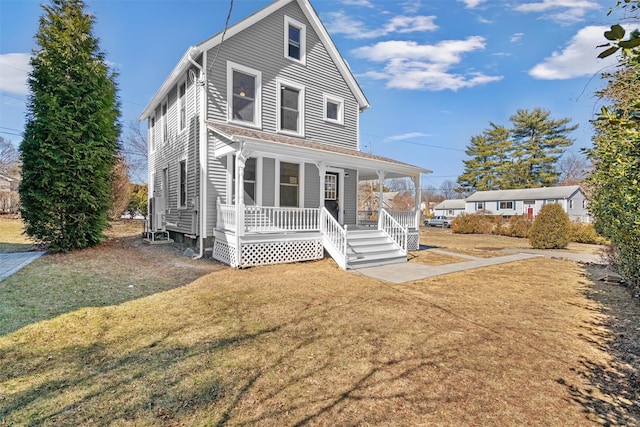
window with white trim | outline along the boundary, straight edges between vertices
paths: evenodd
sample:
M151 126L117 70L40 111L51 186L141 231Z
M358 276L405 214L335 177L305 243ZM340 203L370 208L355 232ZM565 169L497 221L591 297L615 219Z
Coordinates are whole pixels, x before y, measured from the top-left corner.
M588 203L589 202L585 199L583 199L582 202L582 209L587 209Z
M325 94L323 98L324 98L324 119L329 122L340 124L344 124L344 101L343 99Z
M514 207L514 202L512 201L500 201L499 204L499 208L500 210L507 209L513 209Z
M484 202L477 202L477 205L476 209L479 210L483 210L484 208Z
M569 199L568 203L568 207L569 209L573 209L574 205L574 201L573 199Z
M179 207L186 207L187 203L187 173L186 160L179 161L178 189L179 193L178 198Z
M331 174L327 173L325 176L325 197L324 195L325 200L337 200L338 194L337 195L338 184L337 186L338 180L338 174Z
M178 86L178 100L179 122L179 130L182 131L186 129L187 114L186 99L186 86L187 88L186 80L183 80Z
M156 130L155 128L156 122L156 118L151 116L150 120L149 131L149 141L151 153L155 151L155 134Z
M282 81L278 81L278 131L300 135L304 135L304 87L299 85Z
M261 72L228 61L227 66L227 86L228 105L228 121L257 127L261 127Z
M306 26L302 23L285 15L284 20L284 57L300 63L304 65L306 62Z
M280 162L280 207L299 207L299 187L300 169L298 164L284 162Z
M161 110L162 132L162 139L163 143L166 143L168 139L168 125L167 114L168 106L166 102L165 101L162 105Z

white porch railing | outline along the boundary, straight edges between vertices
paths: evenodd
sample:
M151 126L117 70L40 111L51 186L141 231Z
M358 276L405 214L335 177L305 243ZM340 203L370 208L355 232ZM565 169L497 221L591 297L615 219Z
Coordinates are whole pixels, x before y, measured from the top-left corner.
M398 223L404 227L409 228L419 228L419 218L420 212L418 211L412 210L410 211L388 211L389 215L391 215Z
M295 208L273 207L245 206L244 224L246 232L269 232L292 231L317 231L320 229L319 220L319 208Z
M227 230L232 231L236 229L235 205L228 205L220 203L219 197L216 202L217 212L216 228L220 230Z
M408 253L408 227L403 225L391 216L392 215L383 208L380 212L380 216L378 224L378 229L382 231L390 237L398 246L402 250L405 255Z
M222 204L218 198L217 203L217 215L216 228L220 230L237 231L242 231L241 234L248 233L282 232L295 231L320 231L320 221L319 223L320 211L318 208L291 208L273 207L245 206L243 214L239 217L244 219L244 230L237 230L236 223L236 205L232 205Z
M357 225L364 226L377 226L378 222L378 210L362 210L358 211L357 220Z
M320 210L320 227L323 237L323 244L325 249L332 257L341 268L346 268L347 256L347 229L345 225L344 229L333 216L325 207Z

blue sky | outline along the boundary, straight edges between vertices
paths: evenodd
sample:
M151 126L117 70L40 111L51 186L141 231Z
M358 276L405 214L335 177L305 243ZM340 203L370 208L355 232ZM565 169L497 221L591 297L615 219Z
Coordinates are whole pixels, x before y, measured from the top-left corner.
M444 180L455 180L463 170L464 151L472 136L480 134L492 122L509 126L509 117L519 109L545 108L556 118L569 117L580 128L571 135L575 140L573 151L589 146L592 130L589 121L600 107L593 93L605 84L599 74L615 65L615 58L597 60L598 46L604 42L602 34L616 20L606 15L615 0L433 0L411 1L349 0L316 0L312 3L340 51L349 64L371 105L370 109L361 114L360 135L363 150L430 169L434 174L424 176L423 186L440 187ZM94 32L108 60L119 73L118 79L124 124L133 123L188 47L199 43L223 29L229 6L228 0L86 0L87 8L97 18ZM28 62L41 13L40 2L33 0L0 0L0 136L19 144L24 123ZM235 0L230 23L235 23L272 2L268 0Z

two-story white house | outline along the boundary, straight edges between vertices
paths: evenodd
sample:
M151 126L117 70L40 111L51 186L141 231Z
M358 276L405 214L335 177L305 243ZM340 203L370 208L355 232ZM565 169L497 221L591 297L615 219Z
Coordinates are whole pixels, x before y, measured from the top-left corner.
M425 169L359 151L359 114L370 107L368 101L308 0L279 0L203 42L188 49L139 117L148 123L151 232L166 230L174 239L192 239L202 256L206 248L213 248L213 258L237 267L323 258L325 249L342 268L406 261L407 250L418 247L419 210L393 212L380 208L375 226L366 228L358 225L357 185L359 180L410 177L418 190ZM420 191L416 191L415 206L420 206Z

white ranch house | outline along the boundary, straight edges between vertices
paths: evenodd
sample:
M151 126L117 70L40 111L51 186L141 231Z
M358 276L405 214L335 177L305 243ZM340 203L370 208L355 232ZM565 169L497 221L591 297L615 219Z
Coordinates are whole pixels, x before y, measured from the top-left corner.
M370 107L368 101L308 0L278 0L254 14L203 42L188 49L139 117L148 124L149 154L150 224L145 234L151 240L169 237L193 243L199 250L200 257L210 248L214 258L235 267L242 267L322 258L327 251L342 268L407 261L407 250L418 249L419 210L415 209L397 212L378 207L375 212L359 212L357 202L358 181L410 177L417 189L421 188L421 174L431 172L423 168L361 152L359 137L359 114ZM420 206L420 191L416 191L415 206Z
M435 216L455 217L461 214L466 212L466 204L464 199L448 199L443 201L438 204L433 208Z
M558 187L548 187L525 189L482 191L477 192L465 199L465 213L472 214L479 212L507 217L517 215L527 215L534 217L539 213L543 205L550 203L559 203L573 222L592 222L588 210L586 197L580 186L560 186Z

